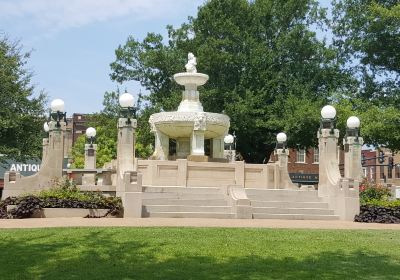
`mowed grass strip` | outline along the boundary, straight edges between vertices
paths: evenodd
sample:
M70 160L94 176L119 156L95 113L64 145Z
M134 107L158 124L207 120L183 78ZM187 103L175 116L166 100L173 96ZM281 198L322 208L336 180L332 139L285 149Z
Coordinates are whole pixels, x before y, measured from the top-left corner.
M366 230L320 230L201 228L54 228L50 229L34 229L0 230L0 279L231 279L400 279L400 231Z

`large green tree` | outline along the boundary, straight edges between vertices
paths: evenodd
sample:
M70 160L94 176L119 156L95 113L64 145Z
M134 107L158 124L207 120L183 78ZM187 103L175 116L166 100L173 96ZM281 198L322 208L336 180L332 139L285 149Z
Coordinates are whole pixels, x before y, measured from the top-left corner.
M42 127L44 120L44 110L45 96L43 93L35 94L31 79L32 73L27 70L26 64L29 57L29 53L24 53L19 43L11 41L4 36L0 38L0 138L0 154L6 157L21 160L34 157L40 157L41 151Z
M117 157L117 143L118 131L117 124L120 113L119 98L120 92L118 89L115 91L105 92L103 102L103 109L101 112L91 115L89 118L88 126L93 126L96 130L96 143L98 146L96 157L96 166L99 168L103 167L104 165ZM137 103L138 107L138 126L136 130L136 138L135 147L136 157L141 158L146 158L150 156L152 152L151 145L155 140L145 132L149 130L147 120L149 116L146 108L142 108L140 95ZM84 148L86 141L85 135L81 135L77 140L72 150L73 166L77 168L84 168Z
M358 81L357 91L349 92L344 92L339 99L339 105L340 109L360 116L362 123L362 133L367 143L378 146L383 145L394 150L400 150L400 24L400 3L396 0L343 0L334 2L332 27L334 34L334 45L339 49L339 56L343 63L343 69L351 73Z
M179 102L181 89L172 79L173 74L183 71L188 51L197 55L198 71L209 74L210 80L201 90L201 98L205 111L218 112L225 111L231 118L231 128L238 136L238 148L248 162L261 162L273 150L276 134L284 129L289 135L289 144L294 145L310 146L315 144L320 108L326 103L333 92L349 87L352 81L349 76L341 71L336 50L327 46L324 41L319 41L314 30L316 26L325 24L325 10L319 8L316 0L290 0L286 1L272 0L210 0L200 7L197 16L175 29L168 25L168 39L166 40L160 35L151 33L141 42L130 36L126 43L116 50L116 60L111 64L113 80L120 82L136 80L150 92L148 99L153 107L165 110L175 110Z

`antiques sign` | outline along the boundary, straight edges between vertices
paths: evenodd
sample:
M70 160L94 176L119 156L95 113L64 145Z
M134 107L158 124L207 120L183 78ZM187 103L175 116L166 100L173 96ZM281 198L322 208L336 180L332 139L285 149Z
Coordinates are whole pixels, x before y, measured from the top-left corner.
M299 173L289 173L289 175L293 183L307 183L314 184L318 183L319 179L319 174L315 174Z

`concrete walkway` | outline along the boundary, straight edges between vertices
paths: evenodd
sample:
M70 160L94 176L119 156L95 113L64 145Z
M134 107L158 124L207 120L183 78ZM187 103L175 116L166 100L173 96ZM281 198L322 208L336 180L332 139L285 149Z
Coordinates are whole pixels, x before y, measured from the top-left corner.
M61 227L216 227L239 228L287 228L310 229L359 229L400 230L400 224L377 224L359 223L343 221L296 220L290 220L252 219L210 219L176 218L140 218L136 219L132 218L95 218L91 219L85 218L33 218L29 219L22 219L0 220L0 229L13 228L38 228Z

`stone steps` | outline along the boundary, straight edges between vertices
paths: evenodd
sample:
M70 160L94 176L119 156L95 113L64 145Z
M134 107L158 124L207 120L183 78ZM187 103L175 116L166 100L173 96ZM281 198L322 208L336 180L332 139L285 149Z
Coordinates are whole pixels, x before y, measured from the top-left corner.
M268 207L289 208L317 208L328 209L328 204L324 202L311 202L305 201L307 202L291 201L266 201L252 200L251 203L252 207Z
M277 201L300 202L322 202L318 196L317 191L311 190L313 191L303 190L284 190L276 189L278 190L264 189L246 189L246 194L250 200L265 201Z
M234 214L232 213L207 212L144 212L142 217L148 217L169 218L205 218L224 219L229 219L234 218Z
M207 200L201 199L187 199L161 198L154 198L150 199L143 199L143 204L147 206L158 205L180 205L201 206L226 206L227 204L226 200L222 199L211 199Z
M144 205L144 210L150 212L202 212L207 213L211 212L224 213L230 213L232 207L228 206L203 206L181 205L146 205L145 207Z
M199 194L222 194L220 189L219 188L211 187L190 187L168 186L144 186L143 188L143 192L150 193L177 193L184 194L182 193Z
M268 207L253 207L253 214L299 214L320 215L333 215L334 211L333 210L317 208L288 208Z
M340 216L334 215L321 215L301 214L275 214L257 213L253 213L253 218L256 219L277 219L298 220L338 220Z
M233 218L232 207L228 205L227 196L223 194L219 188L211 187L195 187L155 186L148 186L143 188L143 198L142 217L149 217L172 218Z

